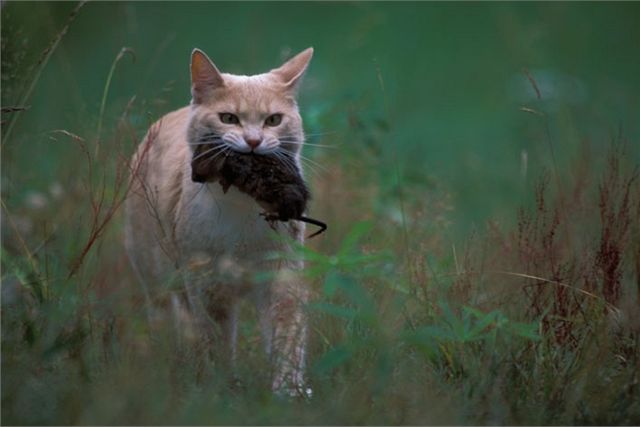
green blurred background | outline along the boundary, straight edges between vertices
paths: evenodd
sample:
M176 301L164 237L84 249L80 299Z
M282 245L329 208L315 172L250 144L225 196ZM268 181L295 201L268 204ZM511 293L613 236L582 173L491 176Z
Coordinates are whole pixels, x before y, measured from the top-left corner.
M341 153L373 157L381 172L374 179L392 194L396 184L387 167L397 154L401 184L440 185L451 193L453 233L459 237L491 217L499 219L523 201L529 183L544 168L552 168L549 140L554 144L558 163L570 160L585 141L598 156L619 133L637 143L640 131L640 3L324 3L247 2L233 3L175 2L102 2L86 4L61 40L34 89L29 110L19 117L9 141L3 141L3 191L5 198L18 202L29 191L45 191L53 178L68 187L75 177L60 160L80 155L74 145L51 142L50 131L61 128L90 139L95 137L101 99L111 64L122 46L135 50L135 63L127 56L117 64L107 99L103 128L107 134L134 95L137 108L131 118L141 138L148 124L162 115L189 102L189 55L194 46L205 50L222 71L244 74L260 73L274 67L298 51L312 45L316 50L300 99L306 129L313 141L337 146L320 154L309 148L306 155L327 164L340 161ZM2 8L2 106L17 105L43 51L63 26L76 3L4 2ZM523 70L534 78L542 95L540 101ZM521 111L522 105L544 113L547 117ZM640 148L632 143L631 155L639 159Z
M637 277L640 270L638 195L629 171L640 162L640 3L567 3L201 2L87 2L69 22L77 2L2 2L2 424L428 424L638 424L637 372L640 359ZM303 153L314 198L309 214L329 224L328 232L308 243L308 275L317 300L334 313L310 308L309 379L315 390L313 401L289 403L272 397L255 317L245 315L239 327L240 378L247 388L230 390L208 356L173 345L172 327L155 333L146 320L141 292L122 248L123 222L119 204L126 194L126 162L152 122L189 102L189 58L193 47L204 49L222 71L245 74L265 72L310 45L316 50L299 98L309 142ZM615 323L603 304L608 284L624 287L618 306L628 314L628 332L607 328ZM613 142L627 141L626 163L603 180L602 167ZM581 344L558 343L551 328L534 344L543 320L574 332ZM531 190L544 173L549 178L546 211ZM598 257L601 243L616 250L605 268ZM515 210L536 200L538 208L518 217ZM559 285L565 281L578 287L571 300ZM487 267L511 276L477 275ZM547 293L529 293L533 285ZM13 113L7 107L30 107Z

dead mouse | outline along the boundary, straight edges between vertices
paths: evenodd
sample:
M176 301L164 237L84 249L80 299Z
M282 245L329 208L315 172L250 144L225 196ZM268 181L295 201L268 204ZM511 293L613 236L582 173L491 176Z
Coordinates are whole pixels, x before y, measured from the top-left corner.
M298 170L274 156L243 153L232 151L220 156L203 156L204 150L199 146L194 152L192 164L192 181L197 182L211 182L218 181L226 194L230 186L234 186L254 199L266 211L262 214L268 222L296 220L316 225L321 228L309 236L311 238L325 231L327 227L325 223L303 215L310 197L310 192Z

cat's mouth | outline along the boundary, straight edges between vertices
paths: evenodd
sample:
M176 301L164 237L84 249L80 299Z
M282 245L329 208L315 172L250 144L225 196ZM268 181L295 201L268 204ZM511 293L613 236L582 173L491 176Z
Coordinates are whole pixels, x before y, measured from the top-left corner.
M231 150L231 148L225 144L205 144L201 145L197 145L194 150L191 161L192 181L197 183L212 182L217 179L216 166L220 159L223 159Z
M236 149L232 146L225 144L209 144L207 145L201 145L197 146L193 153L191 162L192 176L192 181L197 183L214 182L220 179L220 169L228 155L254 157L268 157L271 152L261 153L254 151L241 151Z

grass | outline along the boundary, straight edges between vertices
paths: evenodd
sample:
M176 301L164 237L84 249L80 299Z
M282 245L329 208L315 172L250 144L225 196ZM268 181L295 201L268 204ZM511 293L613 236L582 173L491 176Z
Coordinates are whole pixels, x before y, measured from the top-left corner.
M308 383L314 388L311 400L278 398L269 391L269 365L261 350L258 327L251 306L244 306L239 338L238 385L230 388L225 370L200 345L180 342L171 324L150 326L144 313L144 298L123 251L121 206L127 191L127 159L155 116L147 111L167 98L112 96L125 50L121 50L108 72L100 74L99 112L48 133L56 149L50 161L63 166L54 173L37 172L48 184L45 191L29 193L20 174L36 173L17 154L28 136L13 120L3 125L2 266L2 424L194 424L603 424L630 425L640 423L638 376L640 365L640 189L633 139L626 140L623 133L597 144L570 145L555 133L563 114L544 111L543 98L526 107L531 114L531 145L543 148L554 169L528 184L522 206L511 202L505 218L492 218L462 239L451 240L455 205L449 182L402 161L401 127L391 115L389 86L380 67L373 70L378 97L383 97L383 116L355 111L340 125L330 119L342 111L310 105L306 123L338 131L311 137L314 144L338 146L336 150L311 149L304 155L328 169L308 175L314 195L313 216L328 222L330 230L293 254L306 260L306 275L315 293L307 308L310 324ZM35 73L20 81L30 97L46 64L36 63ZM541 98L533 72L521 76ZM57 47L73 19L69 18L53 39ZM29 120L30 110L15 112L3 109L3 114L23 114L20 120ZM3 106L11 93L21 92L3 89ZM415 154L416 165L425 160Z

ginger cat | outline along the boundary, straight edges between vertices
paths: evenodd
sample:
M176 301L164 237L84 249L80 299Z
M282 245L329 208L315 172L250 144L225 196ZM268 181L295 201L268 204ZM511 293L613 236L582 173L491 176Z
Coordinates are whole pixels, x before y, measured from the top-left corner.
M314 49L308 48L278 68L264 74L245 76L221 73L202 51L195 49L191 57L191 105L168 114L152 125L131 161L131 192L126 203L126 248L152 308L156 298L153 293L174 276L179 275L184 284L184 292L173 292L171 303L178 327L186 330L195 325L200 336L209 337L216 352L223 351L232 363L235 355L239 298L250 297L256 305L265 348L273 364L273 391L291 394L304 392L304 376L306 328L303 306L308 297L308 290L297 274L303 267L300 261L267 260L264 255L273 250L285 251L289 249L282 239L274 239L274 232L259 214L262 210L254 200L232 187L225 193L217 182L193 182L191 165L196 147L207 143L205 152L212 156L224 155L228 150L274 157L302 172L299 154L305 138L296 100L297 88L312 56ZM300 242L304 240L304 224L297 221L277 224L275 232L288 234ZM274 274L268 283L250 284L251 272L267 270Z

